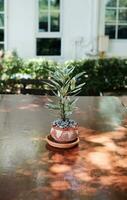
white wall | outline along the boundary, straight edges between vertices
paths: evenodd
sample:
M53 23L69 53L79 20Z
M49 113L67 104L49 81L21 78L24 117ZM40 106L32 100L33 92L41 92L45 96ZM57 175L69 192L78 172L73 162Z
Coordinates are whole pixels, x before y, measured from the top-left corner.
M64 44L63 42L64 48L64 57L68 59L80 58L85 56L85 51L88 50L91 44L91 18L92 4L92 0L64 0L64 4L63 23L63 38Z
M62 0L62 7L63 11L62 18L62 55L60 59L63 60L81 58L85 56L85 52L91 48L91 42L92 18L93 18L92 7L93 1L97 1L95 0ZM7 41L7 49L10 50L16 49L21 57L26 58L31 58L36 57L35 53L36 53L36 31L37 23L36 18L37 10L36 12L37 7L36 6L37 0L8 0L8 25L7 30L8 28Z
M111 56L118 57L116 56L123 57L127 57L127 40L122 39L124 40L118 39L120 40L110 40L109 44L108 55Z
M104 27L102 22L104 21L102 17L103 12L99 12L100 7L103 0L62 0L62 11L63 9L62 18L62 28L61 32L62 40L62 56L55 58L62 61L66 60L84 58L92 49L97 50L97 39L100 34L102 34L100 26ZM37 26L37 0L7 0L7 49L10 50L16 49L20 57L27 58L32 58L36 57L36 48ZM108 54L111 56L127 56L127 40L122 40L112 41L111 39L109 46L109 50ZM49 57L53 59L55 57Z
M35 20L35 4L34 0L9 0L7 3L7 27L7 49L10 50L16 49L21 57L27 58L28 57L34 57L35 55L34 48L35 50L35 30L34 26Z

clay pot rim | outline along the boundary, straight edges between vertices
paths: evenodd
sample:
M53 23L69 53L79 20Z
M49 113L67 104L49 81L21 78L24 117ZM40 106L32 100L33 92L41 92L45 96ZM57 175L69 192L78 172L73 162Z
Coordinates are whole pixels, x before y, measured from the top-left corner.
M52 124L52 128L56 129L57 130L69 131L72 130L78 130L78 125L77 125L74 127L63 128L53 125Z

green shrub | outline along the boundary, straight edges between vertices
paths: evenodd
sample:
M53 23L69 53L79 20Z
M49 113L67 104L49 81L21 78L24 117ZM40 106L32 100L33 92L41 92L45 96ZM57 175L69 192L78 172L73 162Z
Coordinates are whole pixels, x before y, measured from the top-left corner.
M2 68L2 80L5 80L10 79L15 77L17 73L18 74L21 73L23 65L23 60L17 55L16 51L12 51L14 52L6 52L1 62Z
M127 59L113 58L107 58L103 59L90 59L75 61L69 61L64 63L63 66L74 67L73 76L81 72L84 72L84 76L77 79L78 84L85 83L84 87L82 88L81 95L97 95L106 90L118 90L127 86ZM24 60L19 57L15 51L11 52L6 52L4 56L5 57L0 57L0 92L5 91L9 88L12 91L15 87L15 83L12 82L14 81L8 82L9 79L15 79L28 78L40 80L43 79L49 79L50 75L50 71L55 72L59 66L57 62L49 60L43 59L38 59ZM39 84L38 85L34 85L34 84L30 87L35 88L42 88L44 87Z
M22 72L21 71L21 70L23 66L23 60L18 56L16 51L9 51L2 54L5 56L0 57L0 93L6 93L8 91L12 93L15 93L17 89L17 85L16 85L12 82L8 82L8 80L14 78L12 79L16 79L16 75Z
M49 69L55 70L55 69L57 65L57 63L53 61L49 60L41 59L30 59L32 60L25 61L24 64L24 68L22 69L22 73L25 74L27 74L31 76L31 78L36 79L46 79L50 76L49 71Z
M127 59L113 58L108 58L104 59L90 59L78 61L74 61L66 62L65 65L71 66L75 66L74 74L75 73L76 74L80 72L85 72L85 76L81 79L78 81L81 83L85 82L85 86L82 89L82 95L97 95L105 90L112 90L124 88L127 84Z
M100 84L100 88L105 89L117 89L125 87L125 81L127 74L127 65L125 60L116 58L111 58L113 59L104 59L98 61L100 67L98 71L98 76L101 80L102 84Z

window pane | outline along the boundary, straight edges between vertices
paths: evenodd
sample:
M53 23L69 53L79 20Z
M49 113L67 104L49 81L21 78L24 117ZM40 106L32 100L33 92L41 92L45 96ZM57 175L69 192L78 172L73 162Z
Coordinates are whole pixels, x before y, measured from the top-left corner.
M39 31L45 32L48 31L48 0L39 0Z
M51 10L58 10L60 7L60 0L51 0Z
M107 0L106 6L109 7L116 7L117 3L117 0Z
M54 12L52 13L51 14L51 30L52 32L56 32L60 31L60 18L59 14L60 13Z
M39 9L42 10L47 10L48 8L48 0L39 0Z
M119 0L119 6L122 7L127 7L127 0Z
M0 29L0 41L4 41L4 30L2 29Z
M0 44L0 50L4 50L4 44Z
M127 26L121 26L123 25L119 26L118 27L118 38L121 39L127 39Z
M106 22L116 22L116 9L107 9L106 12Z
M0 50L4 50L4 44L0 44Z
M105 35L108 35L110 39L115 39L115 26L111 25L106 25L105 28Z
M50 56L61 55L61 39L59 38L38 38L37 41L37 54L38 56L45 55Z
M42 12L41 14L40 12L39 21L39 31L45 32L48 31L48 12Z
M4 27L4 14L0 14L0 27Z
M119 12L119 22L122 23L127 23L127 10L124 9L120 9Z
M4 11L4 0L0 0L0 11Z

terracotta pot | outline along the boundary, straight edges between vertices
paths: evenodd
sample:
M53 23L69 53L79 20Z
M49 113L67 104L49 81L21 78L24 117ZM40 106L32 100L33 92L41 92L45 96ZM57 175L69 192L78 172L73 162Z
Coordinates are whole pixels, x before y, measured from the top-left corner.
M50 134L54 140L60 143L65 143L63 142L67 143L65 142L71 142L77 139L78 137L78 126L76 126L73 128L68 127L70 128L61 128L56 126L52 126L50 133Z

